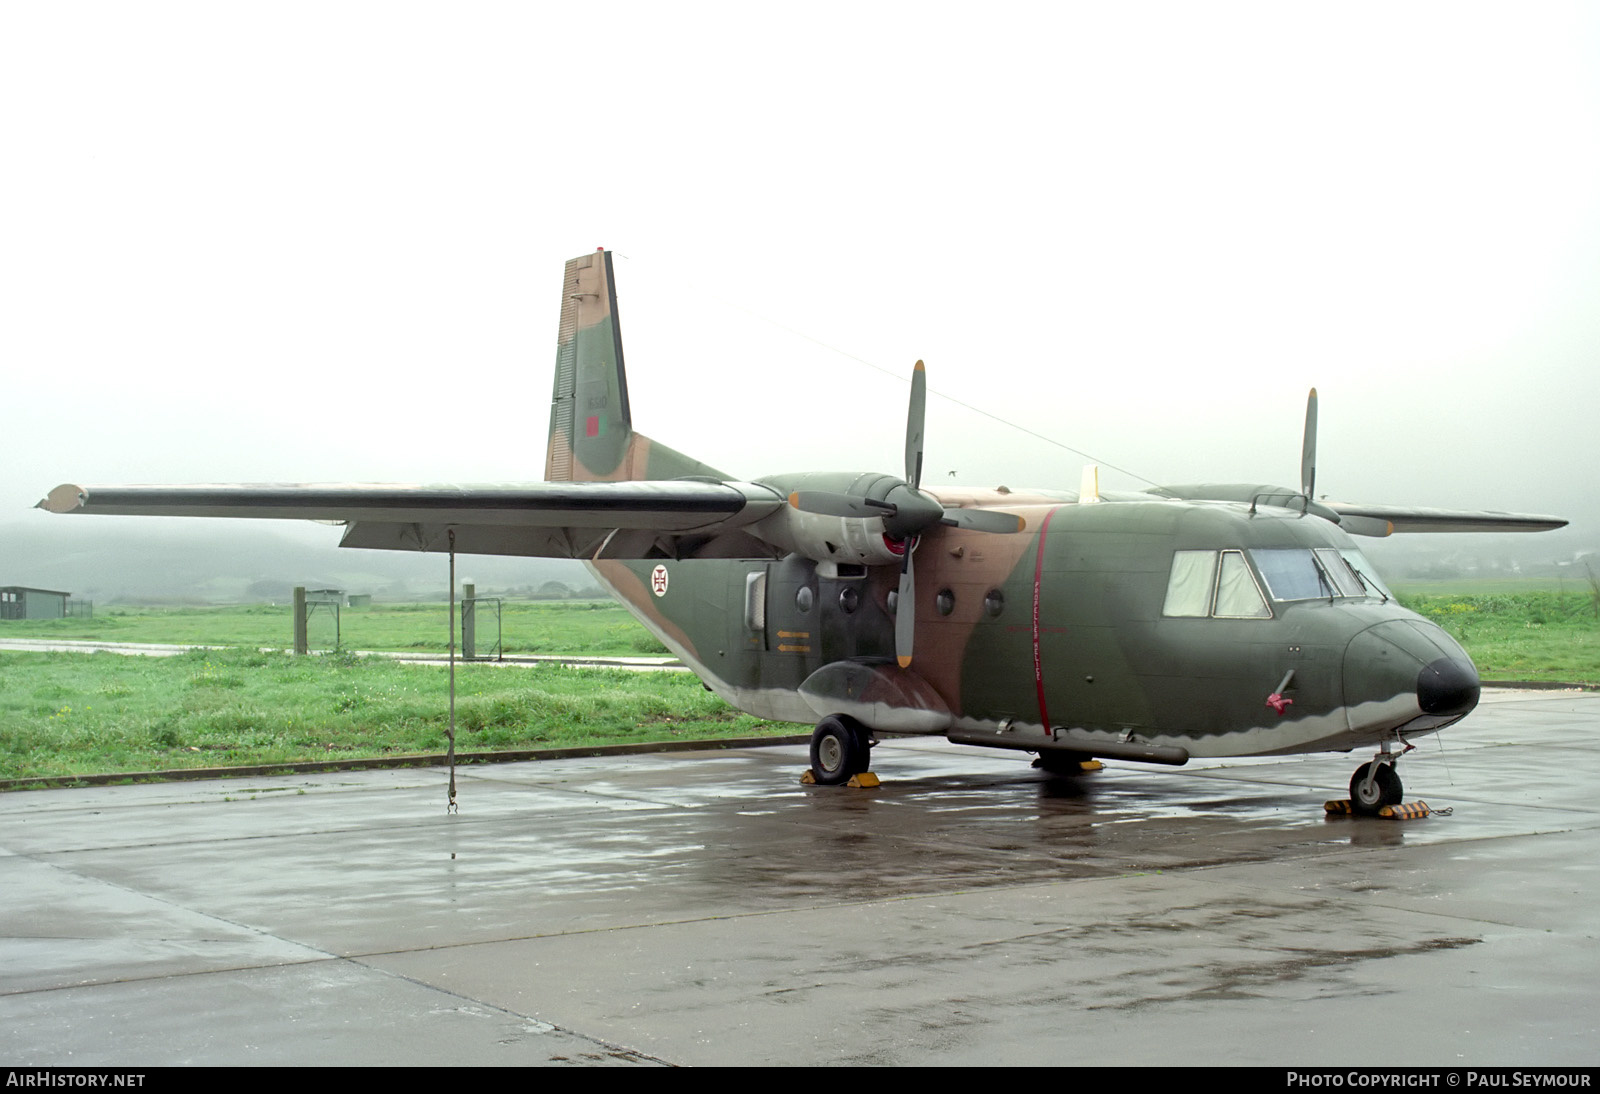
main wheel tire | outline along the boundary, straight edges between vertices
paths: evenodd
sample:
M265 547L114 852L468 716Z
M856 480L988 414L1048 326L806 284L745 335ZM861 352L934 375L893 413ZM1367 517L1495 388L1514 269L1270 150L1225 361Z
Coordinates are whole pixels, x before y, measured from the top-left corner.
M815 727L810 744L810 762L816 781L823 785L839 785L847 782L852 776L867 771L870 765L869 735L865 727L851 717L839 715L826 717Z
M1371 761L1357 769L1350 782L1350 799L1355 812L1367 815L1376 815L1382 807L1399 804L1403 798L1403 788L1401 780L1393 765ZM1368 771L1376 767L1372 784L1367 783Z

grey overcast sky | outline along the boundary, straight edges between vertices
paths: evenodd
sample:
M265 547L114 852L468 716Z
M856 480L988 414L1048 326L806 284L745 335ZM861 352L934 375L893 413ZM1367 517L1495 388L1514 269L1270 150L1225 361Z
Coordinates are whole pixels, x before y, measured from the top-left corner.
M924 357L933 388L1155 481L1295 481L1305 389L1321 391L1320 491L1342 499L1594 515L1600 508L1600 7L1581 3L1160 3L947 4L157 3L0 5L0 333L5 385L0 522L60 520L27 509L56 482L537 480L540 476L562 262L601 245L615 250L636 427L737 476L814 468L899 469L907 373ZM929 406L928 481L1076 487L1083 458L935 398ZM1107 488L1146 485L1108 470Z

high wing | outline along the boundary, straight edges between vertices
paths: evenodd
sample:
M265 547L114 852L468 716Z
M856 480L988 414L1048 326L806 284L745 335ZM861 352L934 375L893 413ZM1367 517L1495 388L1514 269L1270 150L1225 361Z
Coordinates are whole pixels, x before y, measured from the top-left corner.
M772 549L740 531L786 504L779 493L757 484L686 481L626 481L456 485L360 484L237 484L57 486L38 506L50 512L125 515L305 519L348 524L340 546L385 549L435 551L565 558L619 557L756 556L771 554Z
M1566 526L1567 521L1553 516L1486 511L1457 510L1357 504L1327 501L1321 503L1336 513L1341 527L1354 535L1385 536L1394 533L1450 532L1533 532L1553 530Z
M1349 534L1382 538L1397 533L1444 532L1539 532L1565 527L1567 520L1547 515L1350 503L1309 499L1303 490L1267 484L1191 484L1156 487L1146 493L1174 499L1223 501L1287 508L1320 516L1336 523Z

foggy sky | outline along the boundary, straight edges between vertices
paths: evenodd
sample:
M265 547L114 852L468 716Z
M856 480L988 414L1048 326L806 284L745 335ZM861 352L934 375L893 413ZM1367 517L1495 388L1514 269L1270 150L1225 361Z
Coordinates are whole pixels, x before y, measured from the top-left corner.
M1594 476L1600 369L1600 13L1585 4L1091 4L967 6L811 4L799 7L613 4L9 5L0 17L1 172L0 327L8 415L0 444L0 523L66 521L27 509L56 483L234 481L515 481L541 478L562 262L601 245L614 250L636 428L739 477L820 467L900 471L909 367L925 358L931 387L1154 481L1296 481L1305 390L1321 391L1320 492L1344 500L1492 508L1600 519ZM926 482L1076 488L1083 457L931 398ZM1141 488L1147 481L1105 470L1106 489Z

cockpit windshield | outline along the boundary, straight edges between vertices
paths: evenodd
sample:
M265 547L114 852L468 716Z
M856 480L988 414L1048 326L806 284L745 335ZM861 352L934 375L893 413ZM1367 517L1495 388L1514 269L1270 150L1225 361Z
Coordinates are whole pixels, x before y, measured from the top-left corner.
M1376 570L1358 548L1340 549L1339 554L1356 575L1369 596L1376 596L1386 601L1393 599L1394 595L1378 575Z
M1273 599L1283 601L1323 598L1358 597L1378 597L1389 599L1391 595L1367 560L1356 549L1317 548L1313 549L1253 549L1249 553L1266 583Z

